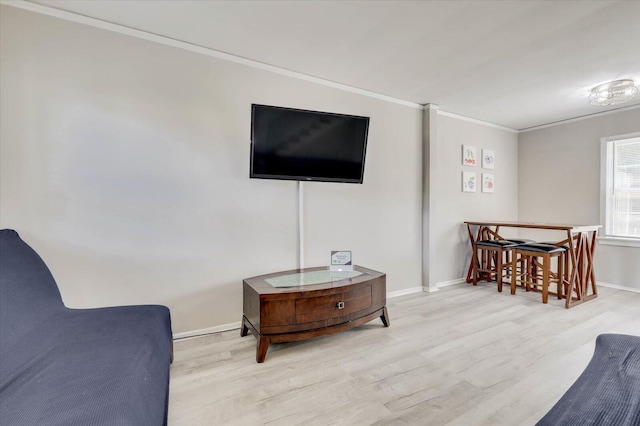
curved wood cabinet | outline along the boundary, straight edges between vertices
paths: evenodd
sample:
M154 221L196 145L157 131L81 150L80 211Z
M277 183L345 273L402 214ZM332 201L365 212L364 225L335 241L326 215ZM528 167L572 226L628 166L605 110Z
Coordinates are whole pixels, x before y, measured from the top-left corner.
M310 268L281 272L250 278L243 280L243 313L241 336L246 336L249 331L258 339L256 361L261 364L265 359L269 344L295 341L344 331L363 324L379 317L385 326L389 326L389 319L386 307L386 274L355 265L354 270L363 273L356 277L310 285L291 287L274 287L265 280L270 278L299 273L326 270L326 267Z

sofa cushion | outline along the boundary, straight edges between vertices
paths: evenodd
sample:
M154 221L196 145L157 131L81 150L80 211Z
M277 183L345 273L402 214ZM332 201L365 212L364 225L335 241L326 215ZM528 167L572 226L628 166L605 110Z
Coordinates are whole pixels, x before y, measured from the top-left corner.
M20 238L17 232L13 230L5 229L0 231L0 339L3 346L12 346L14 342L21 339L21 335L44 320L49 316L64 309L64 305L56 283L48 268L38 254Z
M169 369L172 351L172 334L169 308L156 305L123 306L92 309L70 309L65 307L53 277L40 257L13 230L1 230L0 238L0 423L13 426L55 425L166 425L168 403Z
M2 420L10 425L162 425L166 414L171 344L169 310L162 306L118 307L81 310L67 310L54 314L44 323L25 334L9 353L0 353L0 369L2 400L0 407Z
M602 334L597 337L595 350L591 360L584 371L551 410L538 422L536 426L553 426L557 425L574 426L595 425L640 426L640 336L613 334Z

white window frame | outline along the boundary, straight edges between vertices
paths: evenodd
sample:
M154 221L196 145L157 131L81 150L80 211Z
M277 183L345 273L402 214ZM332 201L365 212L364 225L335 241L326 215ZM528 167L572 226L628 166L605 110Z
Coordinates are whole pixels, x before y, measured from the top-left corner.
M609 223L607 215L608 208L611 202L609 195L613 192L613 148L614 142L631 139L640 138L640 132L601 138L601 169L600 192L600 223L602 226L598 240L600 244L635 247L640 247L640 237L622 237L609 234Z

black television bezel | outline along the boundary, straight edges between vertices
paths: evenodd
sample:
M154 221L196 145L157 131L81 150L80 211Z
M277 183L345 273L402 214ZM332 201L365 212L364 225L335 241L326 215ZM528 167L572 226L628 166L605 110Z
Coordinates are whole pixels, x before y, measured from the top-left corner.
M324 182L347 183L362 184L364 179L364 173L370 117L310 110L288 107L259 104L252 104L251 113L251 136L250 159L250 178L281 180L303 181L316 182ZM278 175L272 174L254 173L253 169L254 161L254 119L256 107L260 107L285 110L299 112L313 113L314 114L365 120L364 141L362 152L361 171L359 179L353 179L309 176Z

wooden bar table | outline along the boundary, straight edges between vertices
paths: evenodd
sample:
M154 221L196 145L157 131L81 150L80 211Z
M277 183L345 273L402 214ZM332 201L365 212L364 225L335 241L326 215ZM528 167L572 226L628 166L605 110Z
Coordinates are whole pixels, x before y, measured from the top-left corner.
M566 240L558 241L557 245L567 245L569 249L569 276L565 307L569 308L593 299L597 297L597 288L593 263L597 233L601 225L574 225L539 223L484 221L465 221L471 244L480 239L483 232L488 229L499 235L500 227L538 229L565 232ZM471 283L473 266L470 263L467 275L466 281ZM472 227L478 227L474 234Z

